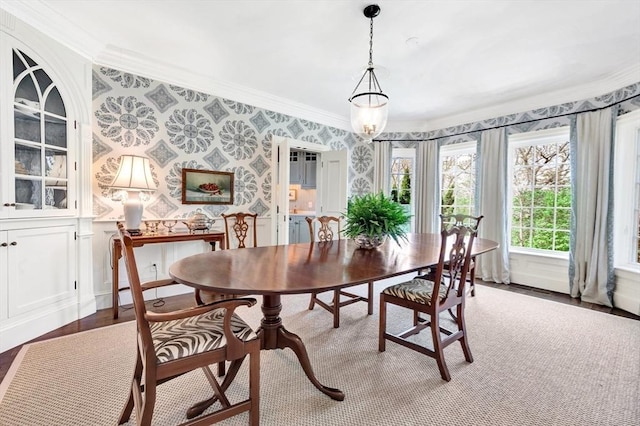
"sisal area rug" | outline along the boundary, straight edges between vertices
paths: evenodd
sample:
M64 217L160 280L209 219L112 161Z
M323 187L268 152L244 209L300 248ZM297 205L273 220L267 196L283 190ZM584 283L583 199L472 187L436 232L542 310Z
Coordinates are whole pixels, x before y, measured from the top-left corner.
M345 401L335 402L318 391L306 378L291 350L261 352L261 424L266 425L625 425L640 425L640 322L479 285L476 298L468 298L467 319L470 345L475 361L467 364L458 343L444 350L452 378L450 383L442 381L434 360L388 341L386 353L377 352L378 313L367 317L365 304L352 304L341 311L341 328L333 329L330 314L318 308L307 311L308 295L283 296L283 317L285 325L304 340L318 379L324 384L345 391ZM24 346L0 388L0 424L5 426L24 425L114 425L127 398L135 352L135 324L126 323ZM154 425L173 425L185 421L184 412L189 405L211 394L203 373L197 371L159 386ZM247 395L247 370L244 365L229 393L231 401ZM407 328L411 317L404 310L389 308L389 323L396 331ZM260 311L258 306L239 312L253 326L259 325ZM247 415L240 415L219 424L247 425ZM377 293L390 282L376 283Z

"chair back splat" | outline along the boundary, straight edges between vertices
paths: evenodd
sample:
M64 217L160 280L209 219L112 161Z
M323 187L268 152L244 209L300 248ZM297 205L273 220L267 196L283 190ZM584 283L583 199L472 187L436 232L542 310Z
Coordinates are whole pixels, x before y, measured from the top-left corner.
M340 322L340 308L353 303L361 301L367 303L367 315L373 315L373 282L367 283L367 297L363 296L347 291L342 288L332 290L333 296L332 301L325 301L318 297L318 293L312 293L309 305L309 310L313 310L316 304L333 314L333 324L334 328L339 328ZM315 243L317 237L318 244L329 244L337 234L338 241L341 237L341 218L330 216L319 216L317 217L306 217L305 219L309 226L310 238L311 244ZM317 233L314 228L316 223L318 224L317 229Z
M386 339L436 359L441 376L444 380L449 381L451 377L444 358L444 348L456 341L460 341L466 361L472 363L473 359L467 340L464 312L466 293L467 276L472 261L471 250L477 234L477 222L475 227L465 225L449 216L441 215L441 245L439 259L435 272L416 277L412 280L385 288L380 295L379 351L386 351ZM413 326L406 331L398 334L391 334L386 331L386 312L388 303L413 310ZM433 350L408 338L419 333L426 328L430 328L433 345ZM441 326L440 313L449 311L454 321L454 330ZM420 313L428 315L428 319L421 317ZM451 312L455 307L456 313Z
M222 214L225 223L226 247L230 248L234 247L239 248L247 248L246 241L249 236L249 243L251 243L253 247L257 247L257 214L245 213L235 213L227 215ZM234 245L230 245L230 234L235 237Z
M169 312L154 312L146 308L142 291L178 284L171 279L165 279L141 283L135 259L132 239L122 223L117 224L123 246L123 253L133 301L137 327L137 359L128 400L121 413L119 424L127 423L135 408L137 425L151 426L158 385L194 370L202 370L211 386L212 394L207 400L197 402L186 412L184 425L210 424L249 411L249 425L259 425L260 342L255 332L233 311L240 306L253 306L257 302L254 298L231 299ZM224 393L237 374L247 354L249 358L249 387L247 399L231 403ZM228 374L220 384L209 368L211 364L231 362ZM214 402L219 402L221 407L216 411L202 415Z

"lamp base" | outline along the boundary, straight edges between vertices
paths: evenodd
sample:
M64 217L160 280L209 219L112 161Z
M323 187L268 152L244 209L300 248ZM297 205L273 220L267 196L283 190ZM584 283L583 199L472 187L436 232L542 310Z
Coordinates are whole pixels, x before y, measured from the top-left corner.
M126 231L132 236L139 236L143 235L143 232L139 229L127 229Z

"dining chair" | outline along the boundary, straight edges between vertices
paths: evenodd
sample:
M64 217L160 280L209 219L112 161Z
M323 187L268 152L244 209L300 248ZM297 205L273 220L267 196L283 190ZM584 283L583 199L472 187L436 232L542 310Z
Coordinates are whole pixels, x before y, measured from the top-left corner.
M333 294L332 300L328 303L319 298L317 293L312 293L308 309L313 311L315 303L333 314L333 328L339 328L340 322L340 308L360 301L367 302L368 307L367 311L368 315L373 315L373 282L369 282L367 298L341 289L332 290ZM332 216L321 216L317 217L307 217L304 219L308 222L311 244L317 240L321 243L332 241L335 235L340 240L341 222L340 218ZM342 296L347 299L341 301Z
M455 226L464 225L477 233L481 219L483 219L484 215L476 216L461 214L450 214L445 216L448 224ZM470 296L475 297L475 275L476 257L472 255L467 278L469 285L468 291L470 291ZM432 269L425 274L433 281L435 271ZM445 272L446 274L446 267Z
M383 353L386 349L386 339L436 359L442 379L450 381L451 377L444 358L444 348L456 341L460 341L466 362L472 363L473 359L467 339L464 312L466 293L467 275L471 261L471 249L478 230L451 220L451 216L441 215L441 245L438 263L432 280L427 276L418 276L410 281L387 287L380 293L379 351ZM387 332L387 303L413 310L413 326L406 331L395 334ZM409 339L426 328L431 328L433 349ZM450 330L441 326L440 313L456 308L456 313L452 317L458 330ZM429 318L420 317L421 313L427 314Z
M225 230L225 237L226 249L235 248L246 248L245 240L250 236L249 244L252 244L253 247L257 247L257 214L245 213L235 213L227 215L221 214L224 220ZM224 294L196 289L194 293L196 301L199 305L229 298L235 298L240 296L229 294ZM229 238L232 233L234 238Z
M137 327L137 359L128 401L121 414L119 424L127 423L135 407L137 425L151 425L158 385L194 370L201 369L212 387L213 395L209 403L197 403L187 411L186 416L190 420L182 425L211 424L243 412L249 411L249 424L259 425L260 342L255 332L233 311L240 306L254 306L257 300L251 298L235 299L163 313L147 310L143 295L144 291L178 283L170 279L141 283L135 258L131 236L124 228L124 223L118 223L128 278L132 296ZM220 384L208 367L213 364L228 361L233 363L233 377L248 354L249 356L249 389L247 398L232 404L224 393L229 383ZM199 416L216 400L220 403L221 409L203 416ZM230 382L229 375L224 382Z

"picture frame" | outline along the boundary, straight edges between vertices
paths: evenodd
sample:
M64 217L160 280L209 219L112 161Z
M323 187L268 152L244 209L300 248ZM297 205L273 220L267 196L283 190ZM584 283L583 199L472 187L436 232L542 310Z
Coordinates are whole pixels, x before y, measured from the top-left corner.
M296 201L297 199L297 190L295 189L289 189L288 194L289 201Z
M182 204L207 204L232 205L234 201L234 172L229 172L215 171L200 169L190 169L182 168Z

